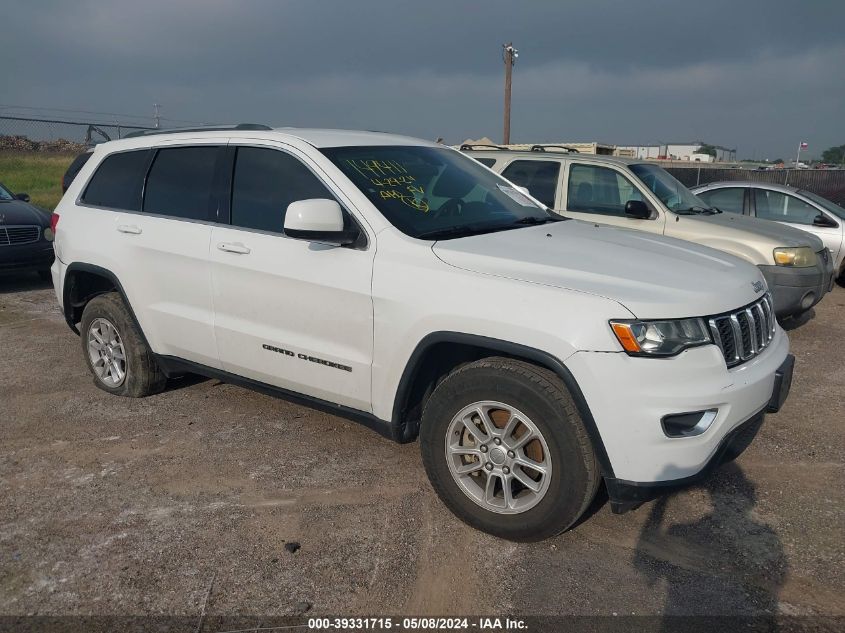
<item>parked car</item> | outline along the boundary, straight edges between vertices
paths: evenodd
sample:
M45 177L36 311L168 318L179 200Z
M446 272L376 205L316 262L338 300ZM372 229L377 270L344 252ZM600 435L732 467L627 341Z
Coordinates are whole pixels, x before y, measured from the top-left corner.
M87 161L89 160L93 152L93 148L90 148L75 157L63 175L62 180L62 192L65 193L73 180Z
M54 258L52 239L53 235L50 223L51 219L50 214L29 203L30 197L25 193L14 194L0 182L0 272L36 272L45 280L51 279L50 268Z
M708 204L730 213L769 220L814 234L827 246L832 255L836 277L845 283L845 208L815 193L789 186L748 181L710 183L693 189L694 193Z
M304 402L359 421L402 443L419 437L424 465L435 490L458 517L475 527L511 540L537 540L564 530L581 516L604 480L614 512L626 511L659 493L698 478L745 449L768 412L777 411L789 392L793 361L760 270L740 259L696 244L560 218L460 152L426 141L381 133L241 127L146 135L99 145L56 208L56 261L52 269L58 300L98 387L114 395L141 397L160 391L169 375L194 372ZM285 461L284 438L279 438L279 461Z
M535 151L521 152L506 150L465 150L470 155L517 185L527 188L533 197L557 212L567 217L634 229L681 239L712 247L737 256L757 266L763 274L772 293L777 317L800 315L817 303L831 288L833 280L832 261L821 240L804 232L770 222L719 212L697 197L659 165L628 158L547 151L537 144Z

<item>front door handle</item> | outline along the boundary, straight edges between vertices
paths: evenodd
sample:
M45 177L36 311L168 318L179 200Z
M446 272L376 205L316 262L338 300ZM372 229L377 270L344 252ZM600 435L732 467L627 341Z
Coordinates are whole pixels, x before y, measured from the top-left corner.
M122 224L117 226L117 230L122 233L131 234L141 234L142 230L139 226L135 225L126 225Z
M222 242L217 244L217 248L222 251L231 253L240 254L248 254L252 251L248 247L241 243L237 242Z

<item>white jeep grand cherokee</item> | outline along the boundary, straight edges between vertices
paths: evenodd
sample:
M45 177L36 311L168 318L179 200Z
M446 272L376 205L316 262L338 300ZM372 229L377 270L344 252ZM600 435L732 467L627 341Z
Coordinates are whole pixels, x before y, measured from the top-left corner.
M169 375L193 372L296 399L363 422L402 443L420 436L424 464L435 490L459 518L485 531L513 540L537 540L565 530L584 512L603 480L615 512L630 510L661 491L692 480L739 453L757 433L765 411L777 411L788 393L793 362L759 269L737 258L686 242L559 217L471 159L452 149L411 138L375 133L242 126L147 135L99 145L58 206L52 222L56 234L53 279L68 324L80 334L83 354L100 388L117 395L140 397L161 391Z

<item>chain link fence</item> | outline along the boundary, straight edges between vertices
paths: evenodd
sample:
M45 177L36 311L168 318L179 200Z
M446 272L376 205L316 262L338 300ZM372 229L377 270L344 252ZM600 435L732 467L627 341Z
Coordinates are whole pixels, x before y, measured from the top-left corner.
M117 121L110 122L98 121L85 121L13 116L0 116L0 151L71 153L79 152L96 143L119 139L135 131L155 128L136 124L128 124Z
M839 169L816 170L812 169L792 169L760 170L707 167L666 167L667 171L688 187L720 181L750 181L794 186L820 195L840 205L845 207L845 170Z

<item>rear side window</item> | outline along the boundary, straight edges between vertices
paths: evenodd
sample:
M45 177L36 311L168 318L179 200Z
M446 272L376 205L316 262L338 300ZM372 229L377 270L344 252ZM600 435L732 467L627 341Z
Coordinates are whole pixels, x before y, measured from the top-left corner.
M102 162L89 182L81 199L84 204L136 211L140 210L141 194L141 186L143 179L143 170L145 166L148 154L148 149L134 151L122 152L109 155Z
M318 178L302 163L294 157L281 151L263 148L239 147L237 152L234 172L231 211L231 224L240 227L282 233L285 214L289 204L296 201L316 198L329 199L335 198Z
M709 206L718 208L723 211L738 214L743 214L743 204L745 192L744 188L732 187L728 187L706 191L696 194L700 198L706 202Z
M207 220L211 217L209 208L212 198L212 187L218 151L217 146L204 146L200 147L183 147L162 149L158 151L148 175L144 193L143 210L146 212L194 220Z
M491 167L495 164L496 160L496 159L492 158L480 157L474 159L487 167Z
M502 176L519 186L527 188L532 196L550 208L555 208L555 195L560 167L560 163L556 161L524 160L513 161L503 172Z

